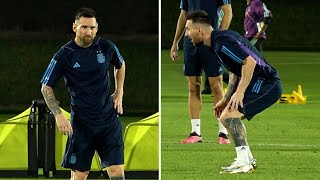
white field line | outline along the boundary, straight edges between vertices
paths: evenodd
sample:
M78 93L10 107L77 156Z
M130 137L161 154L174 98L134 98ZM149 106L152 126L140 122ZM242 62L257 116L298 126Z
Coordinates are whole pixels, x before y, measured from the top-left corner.
M256 144L254 143L250 143L250 146L270 146L287 147L320 147L320 145L318 144L304 144L306 145L300 144L269 144L265 143L267 144L261 143ZM164 142L162 140L161 144L182 144L178 141L176 142L172 142L168 141ZM217 142L215 141L205 141L201 143L210 144L217 144Z
M308 144L304 145L302 144L252 144L255 146L274 146L289 147L320 147L320 145L312 144Z
M273 62L269 64L278 65L320 65L320 62ZM184 64L164 64L166 65L173 66L178 65L182 66Z

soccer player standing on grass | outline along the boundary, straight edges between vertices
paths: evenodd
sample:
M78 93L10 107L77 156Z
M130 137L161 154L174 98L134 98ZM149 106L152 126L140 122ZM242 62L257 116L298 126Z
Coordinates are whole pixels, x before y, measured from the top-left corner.
M96 150L100 156L102 168L106 168L108 174L111 179L125 179L123 166L124 160L124 150L121 124L118 118L118 114L123 114L122 104L124 80L125 76L125 63L117 47L110 41L95 36L98 30L98 25L95 11L89 8L81 8L76 13L73 29L75 33L75 38L63 46L53 57L41 81L42 85L41 91L48 106L55 117L59 131L63 134L68 135L68 139L62 164L63 167L71 169L71 180L85 180L88 176L91 165L92 159ZM53 90L54 84L63 76L71 97L71 124L68 120L62 113L55 97ZM115 68L115 91L111 96L108 67L110 62Z
M186 33L196 47L202 44L211 48L211 50L217 53L220 62L223 63L230 73L228 89L223 99L218 102L214 107L215 113L227 128L234 141L237 156L235 161L230 166L222 167L221 173L250 173L256 166L256 162L251 153L246 136L246 129L241 120L245 118L251 120L253 116L261 112L269 107L273 104L280 98L282 90L280 79L276 70L269 64L266 61L259 51L246 39L237 33L231 30L219 31L215 31L211 25L210 19L207 13L203 11L196 11L187 15L186 29Z
M266 30L271 23L272 21L272 16L271 11L267 9L266 5L260 0L245 0L247 1L247 5L245 13L244 24L245 33L244 36L245 37L256 47L259 52L262 52L262 46L263 42L266 38Z
M192 129L189 137L180 142L187 144L192 143L202 142L200 127L201 99L200 89L201 85L201 72L203 68L208 78L214 97L213 101L216 103L223 97L222 80L222 68L219 62L213 59L217 58L215 54L210 52L209 48L202 46L195 48L192 44L189 38L188 39L185 35L183 48L184 50L184 75L187 76L189 93L188 103L189 107L189 113L191 120ZM188 12L192 12L196 10L204 10L209 13L213 28L216 27L218 15L218 10L221 6L224 15L219 29L228 29L232 18L231 0L182 0L180 5L181 11L177 24L176 31L170 54L171 60L179 60L178 51L178 45L180 40L184 34L186 21L186 16ZM229 144L230 142L227 136L227 130L218 119L219 129L219 138L218 140L220 144Z

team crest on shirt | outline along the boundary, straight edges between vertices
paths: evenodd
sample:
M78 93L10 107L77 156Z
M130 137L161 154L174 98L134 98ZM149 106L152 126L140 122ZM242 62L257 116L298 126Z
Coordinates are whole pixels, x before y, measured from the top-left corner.
M77 158L75 154L72 154L69 159L69 163L71 164L75 164L77 160Z
M97 61L102 64L103 63L105 62L105 57L101 51L100 49L98 52L97 50Z

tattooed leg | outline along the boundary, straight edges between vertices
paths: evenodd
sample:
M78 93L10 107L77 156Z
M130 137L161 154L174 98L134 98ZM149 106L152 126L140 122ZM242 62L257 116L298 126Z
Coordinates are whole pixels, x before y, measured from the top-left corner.
M246 138L246 129L240 118L227 118L229 119L225 119L226 124L228 124L229 130L230 133L233 138L234 142L236 147L235 146L237 156L236 158L238 162L239 162L243 165L249 165L249 152L249 147Z
M229 132L233 138L234 142L236 147L241 146L247 146L246 133L246 129L244 125L240 119L241 118L228 118L230 119L225 119L225 122L227 125Z

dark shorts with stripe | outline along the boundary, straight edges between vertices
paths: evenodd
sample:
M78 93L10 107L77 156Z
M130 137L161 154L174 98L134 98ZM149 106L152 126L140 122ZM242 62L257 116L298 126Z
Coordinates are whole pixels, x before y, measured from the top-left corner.
M124 164L124 149L121 123L120 122L117 117L108 127L94 127L86 125L78 118L75 117L72 119L73 135L68 138L67 142L64 156L62 164L61 163L62 167L80 171L89 171L91 167L92 160L94 156L96 150L101 160L101 169L113 165L120 165Z
M282 92L282 88L281 81L278 79L266 80L263 78L253 78L246 91L244 96L243 103L244 104L243 108L239 107L238 109L248 120L252 119L253 116L261 112L277 102L277 101L280 97Z
M202 70L203 69L207 77L215 77L220 75L224 72L221 65L216 54L210 48L203 45L201 45L198 47L194 47L191 41L188 37L184 36L184 42L183 46L184 52L184 75L187 76L201 76Z

